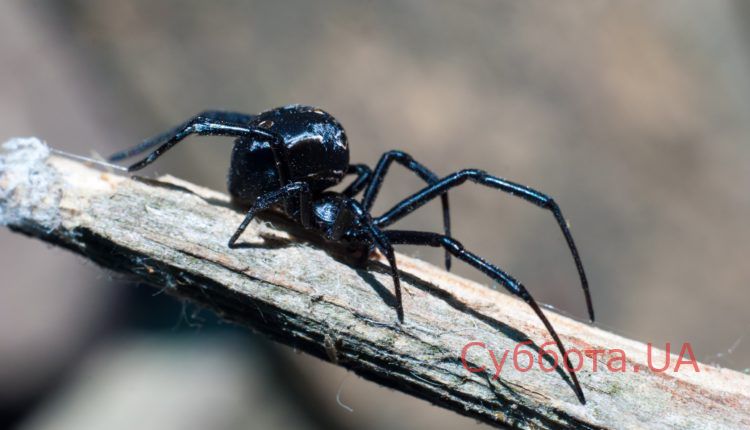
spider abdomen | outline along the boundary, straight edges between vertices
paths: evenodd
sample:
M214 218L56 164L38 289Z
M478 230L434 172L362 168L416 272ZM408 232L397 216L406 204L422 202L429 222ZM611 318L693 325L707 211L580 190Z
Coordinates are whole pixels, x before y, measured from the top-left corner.
M266 111L253 118L250 126L267 131L277 137L281 143L278 151L283 171L279 173L270 142L259 138L244 137L237 139L233 151L228 183L229 192L238 203L251 204L257 197L280 187L285 183L296 182L307 182L312 192L320 192L341 182L347 171L349 164L349 154L348 141L343 127L333 116L318 108L300 105L291 105Z

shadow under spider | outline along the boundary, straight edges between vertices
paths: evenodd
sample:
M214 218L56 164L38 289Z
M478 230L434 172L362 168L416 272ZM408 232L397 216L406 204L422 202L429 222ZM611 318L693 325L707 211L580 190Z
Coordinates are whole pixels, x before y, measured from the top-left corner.
M375 271L380 273L390 275L390 270L383 263L367 259L363 265L360 256L352 256L347 251L347 247L339 243L326 240L314 232L305 229L282 213L271 210L259 213L258 218L272 223L274 227L287 233L294 238L314 244L338 261L355 269L360 277L369 285L390 308L396 309L396 299L394 294L370 272ZM527 346L542 357L550 366L554 366L556 373L575 391L572 381L561 365L554 360L547 354L543 355L540 347L522 332L475 309L468 306L449 293L409 273L398 270L401 278L407 280L413 286L443 301L450 306L483 322L518 343L529 341ZM202 196L183 186L139 176L133 176L134 180L151 185L198 196L208 204L224 207L242 213L242 209L226 201ZM241 249L263 248L268 249L279 249L293 246L296 241L292 239L271 238L263 237L264 242L259 244L239 243L234 247ZM515 392L509 385L500 382L508 391ZM565 362L563 357L560 362Z

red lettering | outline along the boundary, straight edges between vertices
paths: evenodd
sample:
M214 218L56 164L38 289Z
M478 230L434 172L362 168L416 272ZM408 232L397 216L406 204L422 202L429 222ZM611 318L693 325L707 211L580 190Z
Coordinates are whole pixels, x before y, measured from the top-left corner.
M674 369L674 372L677 372L682 364L692 364L695 371L700 372L695 356L689 343L683 343L683 345ZM683 359L686 351L689 356L690 360Z
M489 353L494 365L496 370L494 375L492 379L494 380L498 379L499 375L501 371L508 354L509 350L505 350L504 354L503 354L500 362L498 363L495 356L494 351L490 350Z
M555 342L550 341L541 345L539 359L538 358L539 365L542 371L547 372L552 372L557 368L558 364L558 356L556 351L552 350L546 350L545 347L550 346L556 346ZM544 364L545 359L544 358L545 355L548 355L552 357L553 364L552 367L546 367Z
M611 357L606 364L607 368L610 372L626 372L626 356L624 350L620 349L610 349L610 355L614 355L615 353L619 353L619 357ZM617 368L613 366L613 362L618 361L621 363L621 366Z
M658 369L653 366L652 357L652 344L647 342L647 364L650 370L654 372L659 373L663 372L669 367L670 359L670 344L666 342L666 357L664 366L662 368Z
M599 354L603 354L606 352L603 350L596 350L592 349L590 350L586 350L586 356L590 356L593 360L592 371L595 372L598 370L598 364L597 355Z
M520 350L521 346L532 344L531 340L527 340L518 344L515 348L513 354L513 360L514 366L518 371L525 372L529 370L533 367L534 359L533 354L529 351L524 350ZM518 363L518 355L525 354L529 357L528 366L524 368L521 368Z
M473 346L479 346L486 349L485 343L476 341L474 341L466 344L462 349L461 355L461 359L463 366L468 372L473 373L477 373L482 372L486 369L485 366L477 367L470 367L466 359L467 354L469 349Z
M583 366L583 354L577 349L573 348L565 351L564 356L564 364L567 371L572 372L576 372L580 370ZM571 367L571 362L569 357L571 353L576 353L578 356L578 366L574 368Z

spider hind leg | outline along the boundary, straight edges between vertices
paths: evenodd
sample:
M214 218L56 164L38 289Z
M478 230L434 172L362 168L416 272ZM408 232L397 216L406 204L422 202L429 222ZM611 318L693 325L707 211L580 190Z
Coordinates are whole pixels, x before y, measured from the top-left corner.
M542 322L555 343L561 355L565 360L565 366L570 376L576 395L581 403L585 405L585 398L580 384L567 355L563 344L556 331L531 295L522 284L506 273L477 255L467 250L456 240L450 237L436 233L392 230L384 232L386 239L393 244L419 245L437 247L442 247L456 257L481 271L497 282L503 285L508 291L524 300L532 309Z
M374 224L380 228L384 228L392 224L438 196L443 196L449 189L459 186L468 180L521 198L539 207L551 211L565 239L576 266L579 276L582 289L584 293L590 321L594 322L594 312L587 277L576 245L571 234L569 226L556 202L550 197L529 187L490 175L484 171L473 169L467 169L451 174L435 183L428 186L400 202L382 216L374 219Z

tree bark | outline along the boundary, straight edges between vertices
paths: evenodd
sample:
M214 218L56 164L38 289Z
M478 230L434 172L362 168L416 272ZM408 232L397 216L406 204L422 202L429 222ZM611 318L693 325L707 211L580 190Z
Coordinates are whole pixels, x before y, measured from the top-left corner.
M50 154L49 149L36 139L15 139L6 143L0 156L0 222L17 231L72 250L106 268L125 273L176 296L185 297L217 312L221 317L260 332L280 342L345 367L369 379L490 424L523 428L750 428L750 376L693 362L685 350L679 370L674 371L682 345L672 345L669 368L661 373L648 367L648 346L545 310L567 347L581 352L582 368L577 373L588 402L580 404L561 368L546 372L551 363L539 359L539 348L556 352L542 324L523 301L446 272L427 263L400 255L396 258L403 275L405 322L399 324L393 304L392 283L380 256L363 268L347 264L346 251L319 241L280 216L271 214L253 222L241 239L241 249L227 249L227 241L244 216L231 207L228 196L167 176L152 180L109 173ZM652 367L662 367L668 356L656 347L650 352ZM490 351L499 365L505 354L502 370L497 372ZM534 358L531 369L523 372L530 354ZM578 354L570 353L571 361L578 363Z

